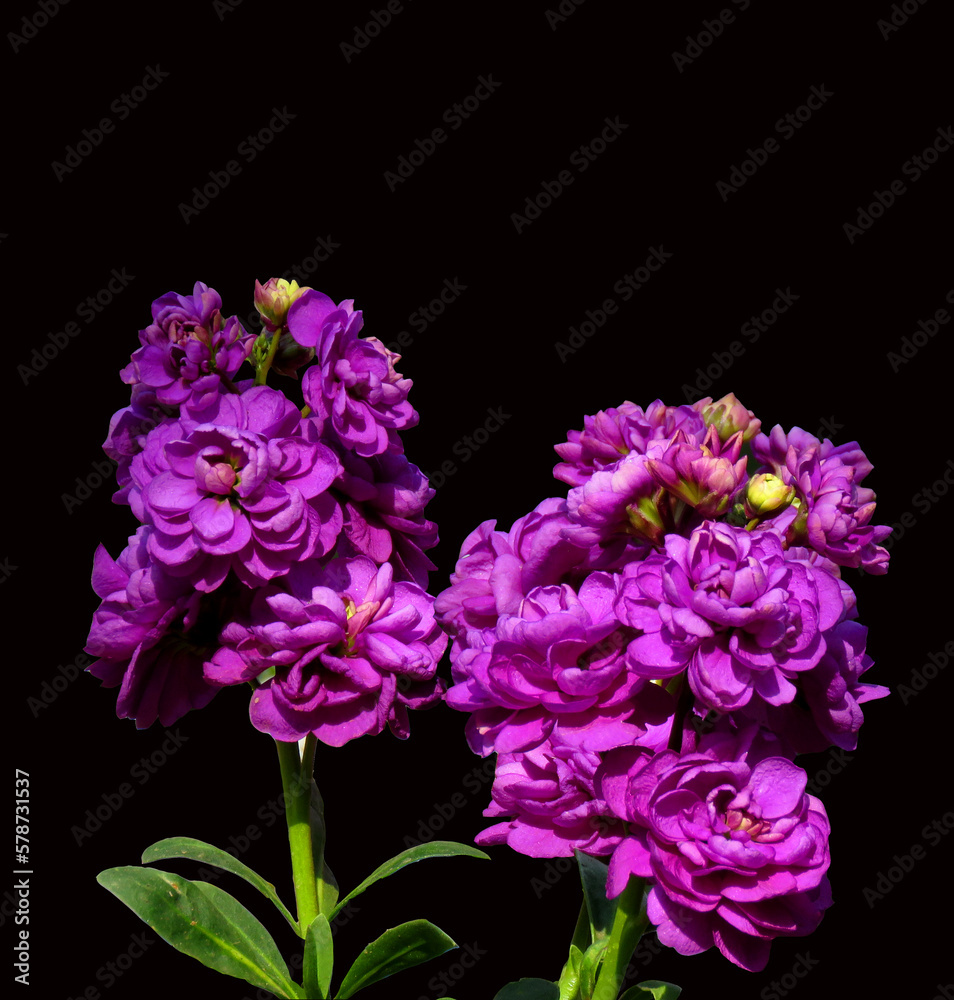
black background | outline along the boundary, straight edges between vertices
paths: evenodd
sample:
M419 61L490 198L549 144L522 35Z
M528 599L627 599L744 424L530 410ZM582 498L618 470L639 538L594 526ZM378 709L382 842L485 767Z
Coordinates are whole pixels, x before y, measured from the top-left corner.
M255 989L207 970L157 941L131 963L125 957L145 926L94 881L102 868L137 863L142 848L166 835L187 834L236 850L291 898L284 833L269 804L281 791L274 746L247 722L245 690L228 690L172 727L179 745L143 784L130 773L170 737L114 717L115 695L85 675L65 684L59 668L80 655L96 600L89 587L90 560L99 540L116 556L136 524L95 475L110 415L129 399L117 373L136 346L153 298L203 280L222 293L225 314L249 315L254 281L312 267L306 283L364 310L365 333L391 343L406 330L402 364L421 423L404 437L407 456L428 473L453 463L427 513L441 525L431 592L443 589L465 535L487 517L503 527L564 486L551 478L552 446L599 408L735 392L765 422L859 442L873 463L879 523L908 523L894 544L888 577L851 577L876 666L867 677L896 691L868 708L859 750L846 761L823 754L800 762L820 780L832 824L834 906L812 938L776 941L765 973L745 974L714 952L688 959L664 950L638 972L683 984L686 996L820 994L883 995L890 989L928 1000L949 982L950 840L924 828L954 816L945 725L952 673L931 671L920 692L897 690L952 639L941 566L950 504L950 322L929 338L918 327L954 301L950 248L952 151L944 151L916 182L903 167L953 125L949 79L950 11L928 3L884 37L891 3L844 10L817 1L640 5L630 13L590 0L558 22L540 5L445 4L406 0L360 49L341 49L383 4L227 4L82 5L74 0L45 21L33 3L7 8L2 61L7 80L3 233L7 307L7 521L3 547L12 768L29 771L32 795L31 988L46 998L80 997L90 987L105 997L253 997ZM415 865L365 895L336 940L340 974L363 944L397 922L426 915L464 948L367 991L362 997L489 999L510 978L559 975L580 901L575 876L498 847L491 863L462 858ZM490 785L463 741L464 717L443 708L413 717L410 741L382 736L318 753L317 774L330 818L329 861L346 889L418 835L470 841L483 826ZM259 914L290 957L296 942L265 901L228 876L221 883ZM574 180L519 233L513 218L565 169ZM241 171L186 223L182 207L232 159ZM627 302L613 285L643 265L654 248L672 256ZM610 297L619 309L570 355L556 348ZM384 178L437 127L446 139L400 184ZM736 192L716 187L771 137L779 146ZM756 342L741 327L772 306L780 288L798 298ZM114 127L68 174L53 168L106 116ZM76 310L107 286L114 269L133 279L88 323ZM410 317L440 294L446 280L466 287L425 330ZM477 90L481 76L499 85L457 129L443 115ZM279 109L289 124L251 161L239 150ZM882 900L863 893L916 846L914 867ZM156 65L169 76L121 119L117 103ZM76 833L125 781L136 790L90 837ZM582 173L578 150L600 134L609 118L627 126ZM788 139L775 124L804 105L812 90L830 95ZM675 62L723 8L734 16L691 62ZM475 453L465 444L492 408L508 417ZM850 238L844 227L874 201L876 218ZM896 180L906 187L882 213L875 199ZM326 261L308 263L320 238L336 246ZM54 335L73 320L79 333L57 349ZM5 942L16 930L4 905Z

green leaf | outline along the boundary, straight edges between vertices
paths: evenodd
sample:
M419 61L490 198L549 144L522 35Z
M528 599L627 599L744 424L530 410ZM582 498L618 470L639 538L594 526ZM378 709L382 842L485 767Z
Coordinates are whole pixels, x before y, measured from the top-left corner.
M649 1000L650 996L654 1000L676 1000L680 995L682 991L681 987L666 982L655 980L647 980L626 991L618 1000Z
M380 865L377 869L346 896L337 903L329 918L333 919L348 902L363 892L374 883L395 873L408 865L430 857L469 856L489 860L489 855L475 848L455 842L436 841L431 843L419 845L404 851Z
M608 938L604 937L592 944L583 955L580 970L580 983L582 995L590 998L595 988L598 971L608 944Z
M273 884L269 882L227 852L199 840L187 837L175 837L162 840L148 847L143 853L141 859L143 863L150 863L155 861L182 857L214 866L230 872L242 878L257 889L274 904L294 930L296 935L300 935L298 923L279 898Z
M537 978L524 978L506 985L495 995L494 1000L559 1000L559 988L555 983Z
M105 870L96 880L129 907L161 937L175 948L215 970L244 980L254 986L264 988L279 997L297 1000L303 996L301 989L291 980L288 969L274 941L259 921L240 903L219 887L203 882L192 882L178 875L153 869L130 866Z
M325 997L329 996L333 965L333 940L330 926L326 916L319 913L308 928L305 939L303 977L303 985L307 997Z
M567 961L564 966L558 983L559 995L560 1000L573 1000L579 995L580 977L580 969L583 957L583 953L577 945L571 943Z
M599 939L608 936L612 928L616 910L616 901L606 899L606 884L608 872L608 865L575 849L591 929L591 940L595 942Z
M395 973L434 958L457 946L455 942L440 929L426 920L416 919L387 930L361 952L347 973L337 994L338 1000L345 1000L358 991Z

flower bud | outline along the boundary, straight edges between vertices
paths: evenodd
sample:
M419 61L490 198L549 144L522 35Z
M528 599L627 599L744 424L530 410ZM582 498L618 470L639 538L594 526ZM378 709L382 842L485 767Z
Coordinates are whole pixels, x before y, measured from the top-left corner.
M311 288L299 287L296 281L289 282L284 279L271 278L263 285L256 280L255 284L254 301L255 307L262 317L265 328L272 333L284 325L288 310L294 301Z
M313 347L303 347L295 341L291 334L286 331L281 334L271 368L277 373L297 379L297 369L309 364L314 357L315 351Z
M752 439L760 430L761 422L752 411L746 409L731 392L716 401L708 403L700 411L707 426L714 427L724 444L732 435L741 431L743 443Z
M790 505L796 497L795 486L787 485L775 475L764 473L753 476L747 485L744 498L744 508L746 516L750 519L754 518L765 519L773 517Z

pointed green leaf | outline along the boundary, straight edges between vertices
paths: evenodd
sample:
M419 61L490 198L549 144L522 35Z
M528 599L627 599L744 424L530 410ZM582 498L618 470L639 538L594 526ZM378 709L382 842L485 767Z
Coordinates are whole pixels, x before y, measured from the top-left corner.
M410 864L431 857L468 856L489 860L489 855L475 848L455 842L436 841L428 844L422 844L404 851L380 865L377 869L346 896L338 902L329 919L333 919L347 903L376 882L393 874Z
M629 989L621 996L620 1000L662 1000L676 1000L682 992L681 987L658 980L647 980Z
M257 889L274 904L294 930L296 934L300 934L298 923L279 898L273 884L269 882L227 852L199 840L187 837L175 837L162 840L148 847L143 853L141 859L143 863L182 857L214 866L230 872L242 878Z
M339 886L327 862L323 862L322 877L317 880L317 895L320 912L328 916L329 921L337 911L335 907L339 893Z
M598 971L608 944L608 938L604 937L592 944L582 956L580 971L580 983L582 995L590 998L595 988Z
M346 975L337 994L338 1000L345 1000L361 989L402 970L436 957L457 946L455 942L440 929L426 920L416 919L387 930L379 937L368 945L357 958Z
M494 1000L559 1000L559 988L555 983L537 978L524 978L505 986L495 995Z
M560 1000L573 1000L579 995L580 979L580 969L583 957L583 953L577 945L571 943L567 961L564 966L558 983L559 995Z
M577 850L576 855L591 928L591 940L595 942L600 938L608 936L612 927L616 909L616 900L608 900L606 894L606 884L608 872L608 865Z
M258 920L240 903L218 887L205 882L192 882L178 875L154 869L129 866L105 870L96 880L129 907L161 937L179 951L222 973L240 978L279 997L295 1000L302 997L301 989L291 980L288 969L274 941Z
M304 949L303 986L307 997L327 997L330 992L333 964L333 940L330 926L325 915L319 913L307 930Z

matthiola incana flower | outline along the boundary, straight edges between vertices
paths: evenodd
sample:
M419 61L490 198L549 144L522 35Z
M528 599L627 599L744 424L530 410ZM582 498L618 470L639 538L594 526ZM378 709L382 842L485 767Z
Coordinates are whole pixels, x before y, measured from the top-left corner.
M839 584L833 576L820 567L787 557L777 536L769 532L753 533L721 523L706 522L687 539L674 534L666 537L666 555L656 554L623 570L625 579L617 609L621 621L644 632L629 645L628 657L635 672L650 677L672 677L688 667L688 681L694 693L708 707L724 712L742 707L755 695L772 704L784 704L795 697L794 676L815 666L825 652L824 632L842 619L845 609Z
M191 297L170 292L155 301L152 307L153 323L139 333L142 347L133 354L130 364L121 373L123 381L133 385L142 384L155 390L158 402L165 405L180 405L190 396L194 381L211 374L229 378L237 372L251 350L255 335L246 332L237 318L222 319L220 295L203 283L197 282Z
M135 719L138 728L146 728L157 720L167 727L192 709L205 706L219 689L204 679L203 664L217 648L218 617L234 592L232 587L210 596L195 591L188 582L168 575L148 554L149 527L141 527L117 560L112 559L101 544L95 553L92 583L101 603L95 614L85 651L100 658L87 669L107 687L121 686L116 709L118 717Z
M600 760L598 754L552 743L548 740L535 749L519 753L499 754L492 791L493 802L483 813L489 817L512 817L487 828L474 841L482 846L505 843L519 852L534 857L571 857L575 848L591 855L609 855L626 833L624 825L594 793L593 779Z
M715 946L733 963L754 972L767 964L771 940L780 936L803 936L815 930L832 898L827 878L829 822L822 803L806 792L807 774L785 757L727 753L723 742L711 752L681 755L669 749L654 755L634 746L607 753L595 779L596 792L630 829L611 859L606 893L611 899L623 891L631 874L651 880L647 916L656 927L660 942L687 956Z
M787 436L777 425L768 436L760 434L753 440L753 451L769 470L797 490L800 515L793 523L790 533L793 544L807 544L839 565L860 568L878 576L887 572L889 553L880 544L891 532L891 527L871 525L876 499L875 492L859 485L873 467L855 441L836 447L826 439L823 443L797 426Z
M576 592L567 584L533 588L514 613L501 615L494 630L486 629L481 646L462 650L452 668L454 683L445 698L453 708L473 713L467 725L467 737L473 751L482 755L530 750L548 737L589 750L599 750L638 739L645 734L647 725L661 721L670 712L669 695L654 685L646 685L627 668L624 651L635 632L620 625L612 610L617 590L617 578L608 573L592 572Z
M346 447L352 448L359 456L368 457L387 451L402 451L397 431L417 425L418 415L406 398L413 383L395 371L394 364L400 357L387 349L377 338L357 338L363 324L361 312L354 312L352 299L337 305L321 292L310 290L303 293L289 308L287 318L289 332L300 345L314 348L316 364L308 369L301 383L305 400L319 420L327 422Z
M150 534L149 551L172 575L189 577L199 590L215 590L231 568L249 586L257 586L287 572L294 562L327 553L333 546L342 521L339 507L327 491L341 467L329 447L303 437L300 413L281 393L260 385L240 395L225 393L206 399L204 408L184 407L180 419L158 426L147 438L144 450L132 460L129 502L138 517L156 529Z
M447 641L434 622L432 599L413 583L394 582L390 564L379 566L364 556L333 560L324 566L312 561L296 564L279 585L257 589L248 619L231 623L222 631L223 646L206 666L206 677L215 684L233 684L260 678L249 712L254 726L282 741L298 740L310 732L326 743L337 747L361 735L380 733L386 725L401 738L408 736L407 708L425 708L439 701L442 689L435 671Z

